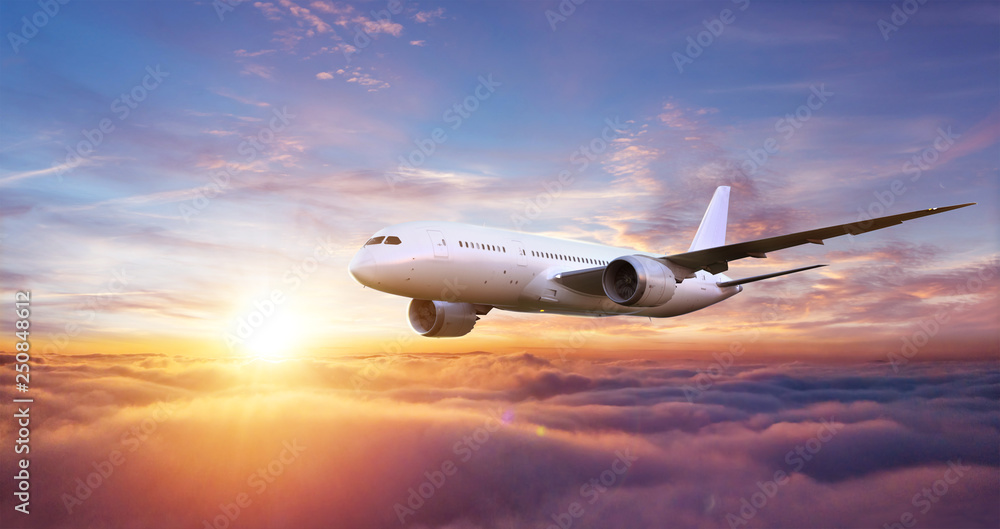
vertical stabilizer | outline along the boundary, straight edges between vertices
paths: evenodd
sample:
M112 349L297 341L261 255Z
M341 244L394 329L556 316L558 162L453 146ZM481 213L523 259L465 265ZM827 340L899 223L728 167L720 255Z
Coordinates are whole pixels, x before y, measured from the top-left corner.
M725 245L730 190L730 186L720 186L716 190L700 224L692 243L689 252L699 250L721 246Z

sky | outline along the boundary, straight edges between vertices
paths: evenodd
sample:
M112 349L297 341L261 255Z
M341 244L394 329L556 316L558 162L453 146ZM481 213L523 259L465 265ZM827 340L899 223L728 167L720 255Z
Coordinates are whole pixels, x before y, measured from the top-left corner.
M12 514L10 483L0 491L0 527L330 527L496 528L655 527L674 519L679 527L998 527L1000 400L1000 3L971 1L804 2L748 0L661 2L582 0L416 2L248 1L0 0L0 293L12 304L17 291L30 292L33 515ZM978 204L880 231L730 263L729 277L738 278L822 263L829 267L746 285L741 295L696 313L668 320L490 313L465 338L427 339L414 334L405 318L408 300L361 287L346 272L349 260L371 234L388 225L415 220L454 221L590 241L664 255L686 250L716 186L731 185L728 243L940 206ZM0 338L4 403L14 397L15 335ZM262 314L249 339L232 340L242 326ZM0 421L4 444L18 434L12 419ZM14 476L16 461L4 455L0 473ZM14 328L13 311L2 311L0 326Z
M820 262L832 267L748 286L741 296L696 314L660 321L613 318L601 321L492 312L461 340L414 340L412 350L458 352L476 350L551 353L585 332L590 350L705 352L756 336L753 354L844 354L883 359L919 322L945 310L953 322L925 348L926 355L991 355L997 351L997 181L1000 123L997 5L977 2L930 3L892 31L892 3L694 2L461 2L449 3L141 2L69 2L39 28L25 22L41 8L30 2L2 2L4 27L0 169L4 292L30 287L39 303L35 326L53 338L46 351L67 354L120 351L228 356L247 353L226 339L277 289L284 300L253 341L321 355L379 351L410 333L404 314L409 300L363 289L345 271L350 258L370 234L388 225L413 220L449 220L587 240L663 254L685 250L716 185L733 185L728 240L734 242L930 207L978 201L977 206L871 234L733 263L729 274L736 278Z

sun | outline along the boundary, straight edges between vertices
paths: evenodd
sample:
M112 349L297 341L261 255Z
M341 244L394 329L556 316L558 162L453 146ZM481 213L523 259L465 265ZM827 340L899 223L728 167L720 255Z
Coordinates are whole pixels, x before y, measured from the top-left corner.
M302 328L299 323L300 319L293 314L283 313L274 316L268 321L255 330L251 336L247 337L242 346L246 355L256 359L272 361L284 360L290 358L301 342L301 336Z

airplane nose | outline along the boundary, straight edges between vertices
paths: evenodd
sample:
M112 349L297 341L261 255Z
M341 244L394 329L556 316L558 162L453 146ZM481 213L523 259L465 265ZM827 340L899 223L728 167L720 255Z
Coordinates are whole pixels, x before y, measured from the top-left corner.
M377 264L371 251L366 248L362 248L352 259L349 265L349 271L354 279L363 285L367 286L371 286L376 283Z

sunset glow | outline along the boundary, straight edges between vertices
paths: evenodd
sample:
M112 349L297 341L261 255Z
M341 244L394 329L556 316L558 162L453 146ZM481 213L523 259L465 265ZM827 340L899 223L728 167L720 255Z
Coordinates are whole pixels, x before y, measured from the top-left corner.
M0 528L7 529L549 529L968 528L1000 527L1000 5L995 1L802 2L761 0L647 1L214 0L142 2L0 1L0 283L1 440ZM669 320L482 311L468 336L428 339L410 329L407 298L364 287L348 275L348 263L374 232L409 221L447 221L573 239L663 255L685 252L717 187L730 186L728 244L953 204L977 204L858 236L845 236L734 261L725 273L736 279L821 264L829 266L746 284L738 297Z

